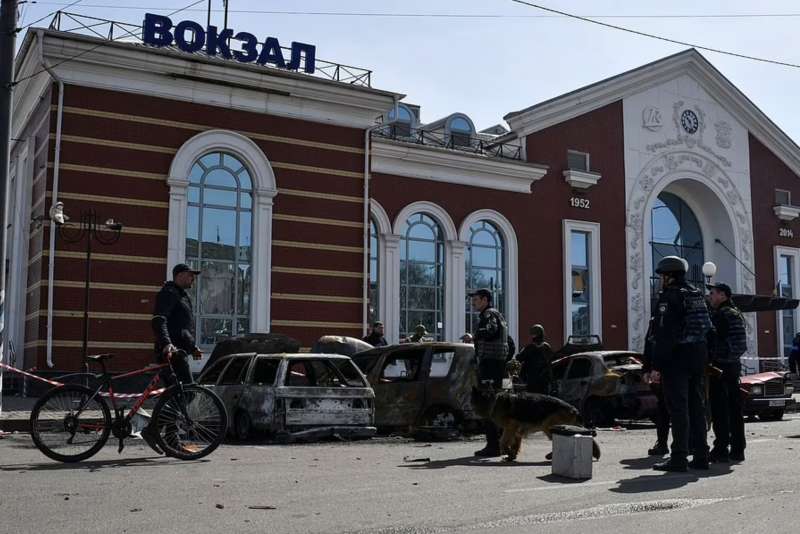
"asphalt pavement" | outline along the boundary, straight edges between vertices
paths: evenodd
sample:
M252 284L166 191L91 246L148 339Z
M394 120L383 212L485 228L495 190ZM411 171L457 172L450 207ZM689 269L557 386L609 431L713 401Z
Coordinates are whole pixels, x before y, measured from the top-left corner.
M662 475L651 470L653 459L642 456L655 437L652 428L600 431L598 438L603 453L590 480L578 482L552 476L550 464L543 459L551 446L542 436L529 438L517 463L503 463L499 459L477 460L471 453L483 444L475 440L426 444L388 437L365 442L300 445L225 444L205 460L188 463L157 456L135 439L119 456L110 444L94 458L79 464L58 464L41 455L24 433L0 439L0 533L139 533L143 532L188 533L414 533L504 532L682 533L709 532L774 534L796 532L800 516L800 417L793 415L778 423L747 423L747 461L736 465L714 465L710 471Z

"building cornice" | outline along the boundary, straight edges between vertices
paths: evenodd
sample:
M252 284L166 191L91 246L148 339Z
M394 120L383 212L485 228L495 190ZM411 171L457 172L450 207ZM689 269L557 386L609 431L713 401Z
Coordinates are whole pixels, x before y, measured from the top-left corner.
M403 97L394 93L317 78L302 74L211 58L201 54L187 54L173 49L159 49L132 43L111 42L76 34L46 30L41 32L42 41L25 49L27 54L37 54L36 49L42 46L42 55L53 67L54 72L67 84L92 87L249 111L356 128L366 128L374 124L375 118L392 107L395 97Z
M531 194L531 184L544 177L548 170L546 166L493 158L433 147L414 145L388 140L373 139L371 172L491 189Z
M686 73L699 83L753 135L786 164L795 174L800 175L800 147L762 112L757 106L696 50L691 49L550 100L521 111L507 114L504 118L519 136L523 137L642 92L652 87Z

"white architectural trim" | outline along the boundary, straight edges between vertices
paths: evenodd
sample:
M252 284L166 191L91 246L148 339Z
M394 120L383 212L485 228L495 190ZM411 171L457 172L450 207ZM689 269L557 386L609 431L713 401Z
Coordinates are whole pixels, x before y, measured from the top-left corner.
M522 137L587 113L646 90L683 74L687 74L693 78L748 130L796 174L800 175L800 147L767 117L761 110L695 49L690 49L571 92L520 111L507 114L504 118L515 132Z
M37 33L42 39L27 38L21 50L25 54L17 63L28 66L30 56L38 57L40 53L52 65L56 74L64 83L190 102L357 128L366 128L374 124L375 119L393 106L394 98L403 96L388 92L283 70L211 58L203 54L187 54L172 48L152 48L133 43L114 42L73 33L44 30ZM38 77L50 79L45 73Z
M27 294L29 245L30 235L32 180L34 164L34 156L30 138L20 142L24 144L10 164L9 184L13 184L13 189L9 188L6 200L6 218L7 238L5 242L9 267L8 276L8 283L5 294L5 323L3 345L3 362L13 365L19 364L22 360L11 361L9 340L12 342L16 357L24 357L25 331L25 318L27 314ZM13 212L8 208L13 205Z
M531 194L531 184L543 177L547 172L546 166L507 160L460 152L455 150L419 145L411 145L395 141L382 139L373 139L371 172L491 189Z
M792 258L792 273L793 293L792 298L798 298L800 295L800 268L800 248L787 247L781 246L775 246L774 251L774 279L775 283L773 287L778 287L780 279L779 268L779 264L781 256L788 256ZM777 355L786 359L789 355L784 353L783 342L783 314L780 310L776 312L776 321ZM794 310L794 324L792 329L794 333L800 332L800 311Z
M571 251L571 233L575 231L590 233L589 260L590 282L590 334L603 337L602 306L602 273L600 224L586 221L570 220L563 220L563 260L564 292L563 296L564 310L564 342L572 333L572 318L571 314L572 294L572 281L571 268L572 264Z
M773 207L774 212L777 217L781 220L790 222L796 219L800 216L800 207L791 206L783 205L778 205Z
M510 335L521 347L521 340L519 336L519 308L518 261L519 254L516 234L513 226L507 218L497 211L489 209L482 209L470 213L462 222L459 233L459 239L469 246L470 234L470 227L480 221L488 221L495 225L502 235L504 246L504 266L506 278L504 290L505 298L505 315L508 325ZM453 293L460 293L454 298L464 306L466 299L466 274L463 283L454 288ZM460 317L461 323L460 331L466 332L466 314L462 313Z
M187 204L187 192L190 171L197 159L210 152L221 151L233 154L245 164L253 180L253 197L252 278L250 320L251 332L270 332L272 216L273 199L277 193L275 176L269 161L259 147L250 139L238 133L222 130L209 130L196 135L183 144L172 161L167 182L170 188L167 263L167 279L171 279L171 267L185 260Z
M400 308L400 243L404 223L412 214L425 213L437 221L442 228L444 243L444 266L445 270L444 291L445 298L443 315L445 325L443 333L444 340L455 341L463 334L463 319L459 320L458 316L463 315L464 300L456 302L459 287L464 287L464 243L458 239L456 228L449 214L440 206L430 201L419 201L408 205L402 209L395 219L393 229L392 241L396 238L396 245L387 239L387 269L391 270L387 291L391 291L388 303L392 303L391 310L387 310L387 322L390 316L396 322L390 333L393 340L399 330ZM397 247L390 251L389 246Z
M573 169L569 169L562 172L566 182L572 187L576 189L587 189L597 184L602 177L599 173L575 170Z
M391 306L387 303L399 301L399 288L395 297L391 284L392 279L391 268L388 251L388 243L393 242L397 248L399 241L399 236L393 235L391 222L384 208L374 199L370 199L370 216L376 223L378 235L378 319L384 322L385 330L385 336L388 340L390 336L395 330L398 323L390 322L388 316Z

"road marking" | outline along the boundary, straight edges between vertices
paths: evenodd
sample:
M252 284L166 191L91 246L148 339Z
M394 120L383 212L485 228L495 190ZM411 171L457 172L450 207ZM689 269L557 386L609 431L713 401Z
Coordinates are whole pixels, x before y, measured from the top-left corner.
M523 488L511 489L504 490L505 493L516 493L536 491L559 490L569 488L581 488L612 485L619 484L620 480L615 480L613 481L606 481L582 482L569 483L558 485Z

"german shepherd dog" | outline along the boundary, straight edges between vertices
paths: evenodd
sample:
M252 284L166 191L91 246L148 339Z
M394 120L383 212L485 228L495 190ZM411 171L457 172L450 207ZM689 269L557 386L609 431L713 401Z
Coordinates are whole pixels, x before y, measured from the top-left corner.
M497 392L492 389L481 389L473 386L472 395L472 405L476 413L482 417L489 420L503 430L500 442L501 451L507 455L506 461L514 461L520 452L522 440L530 434L541 431L552 441L552 428L559 425L580 425L580 414L575 407L557 398L542 394L526 393ZM593 457L598 460L601 454L598 444L593 439Z

